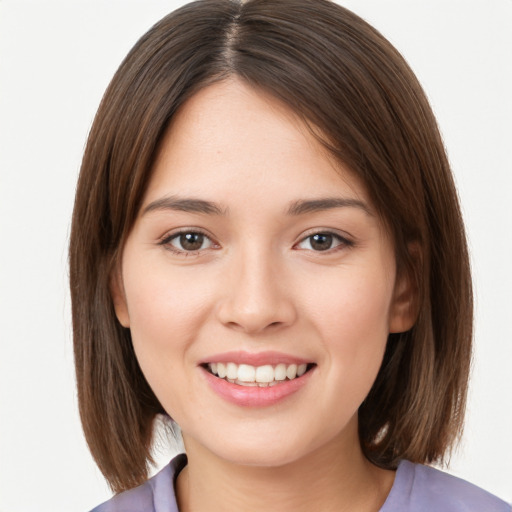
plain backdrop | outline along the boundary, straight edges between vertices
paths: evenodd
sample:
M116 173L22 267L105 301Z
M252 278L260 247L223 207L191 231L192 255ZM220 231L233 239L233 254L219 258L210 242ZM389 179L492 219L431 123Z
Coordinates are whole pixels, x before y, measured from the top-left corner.
M69 295L67 288L67 245L75 184L86 137L104 89L127 51L152 24L184 1L100 1L0 0L0 467L0 512L54 512L85 511L111 496L87 450L79 422L73 372ZM347 0L341 3L369 21L396 45L416 72L433 104L456 176L470 242L475 281L476 309L475 353L465 437L448 470L512 502L512 265L512 0L426 1ZM160 458L162 464L172 455L163 449Z

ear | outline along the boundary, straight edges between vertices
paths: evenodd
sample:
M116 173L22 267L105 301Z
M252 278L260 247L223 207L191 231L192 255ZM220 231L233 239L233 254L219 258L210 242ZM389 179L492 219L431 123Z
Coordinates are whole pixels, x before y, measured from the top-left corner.
M390 308L389 329L389 333L398 333L405 332L412 328L417 319L419 311L419 291L413 270L409 269L399 269L397 273L392 303ZM418 243L415 242L408 245L408 249L415 267L421 265L421 249Z
M110 276L109 284L110 292L117 318L121 325L126 328L130 328L130 322L126 298L120 266L118 264Z

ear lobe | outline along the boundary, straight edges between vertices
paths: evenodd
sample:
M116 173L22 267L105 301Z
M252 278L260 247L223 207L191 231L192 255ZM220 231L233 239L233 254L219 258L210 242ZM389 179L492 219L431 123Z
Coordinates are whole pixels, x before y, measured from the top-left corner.
M390 310L389 329L389 333L399 333L407 331L412 328L417 319L419 312L419 291L417 283L414 277L414 273L413 269L402 269L396 277L393 299ZM413 243L408 246L413 262L413 266L421 265L421 250L418 243Z
M116 268L111 275L109 282L110 293L112 298L115 311L118 320L123 327L128 328L130 327L130 322L124 287L120 270Z

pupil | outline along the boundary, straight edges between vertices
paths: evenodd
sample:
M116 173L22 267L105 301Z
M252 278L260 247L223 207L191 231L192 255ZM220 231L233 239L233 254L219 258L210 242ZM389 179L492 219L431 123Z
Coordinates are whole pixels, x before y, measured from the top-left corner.
M183 248L187 250L199 250L203 244L204 235L197 233L188 233L180 235L180 243Z
M332 235L326 234L316 234L311 237L311 245L313 249L320 251L328 250L332 244Z

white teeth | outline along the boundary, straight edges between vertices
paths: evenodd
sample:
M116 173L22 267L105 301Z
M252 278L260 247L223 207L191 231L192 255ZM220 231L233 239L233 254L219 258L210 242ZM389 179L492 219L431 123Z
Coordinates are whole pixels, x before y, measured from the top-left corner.
M275 367L274 372L274 379L277 381L282 381L286 379L286 372L287 368L285 364L279 364Z
M242 364L238 366L238 379L239 381L248 382L255 382L256 368L253 366Z
M287 378L291 380L295 378L297 373L297 365L293 364L287 367L286 374Z
M238 381L239 380L235 381L236 384L248 387L255 387L259 385L255 382L248 382Z
M264 387L276 385L279 381L292 380L303 375L307 370L307 364L293 364L287 365L283 363L277 364L275 367L271 365L265 365L256 367L251 365L243 364L238 365L232 362L225 363L210 363L208 366L211 372L221 378L225 379L229 382L238 384L244 386L255 386Z
M217 373L220 378L225 378L227 374L226 367L223 363L217 363Z
M268 383L273 381L274 379L274 370L272 366L270 365L264 365L266 366L261 366L256 368L256 379L255 377L256 382L261 383Z
M236 364L229 362L231 363L227 363L226 368L226 375L228 379L236 380L238 377L238 369Z

